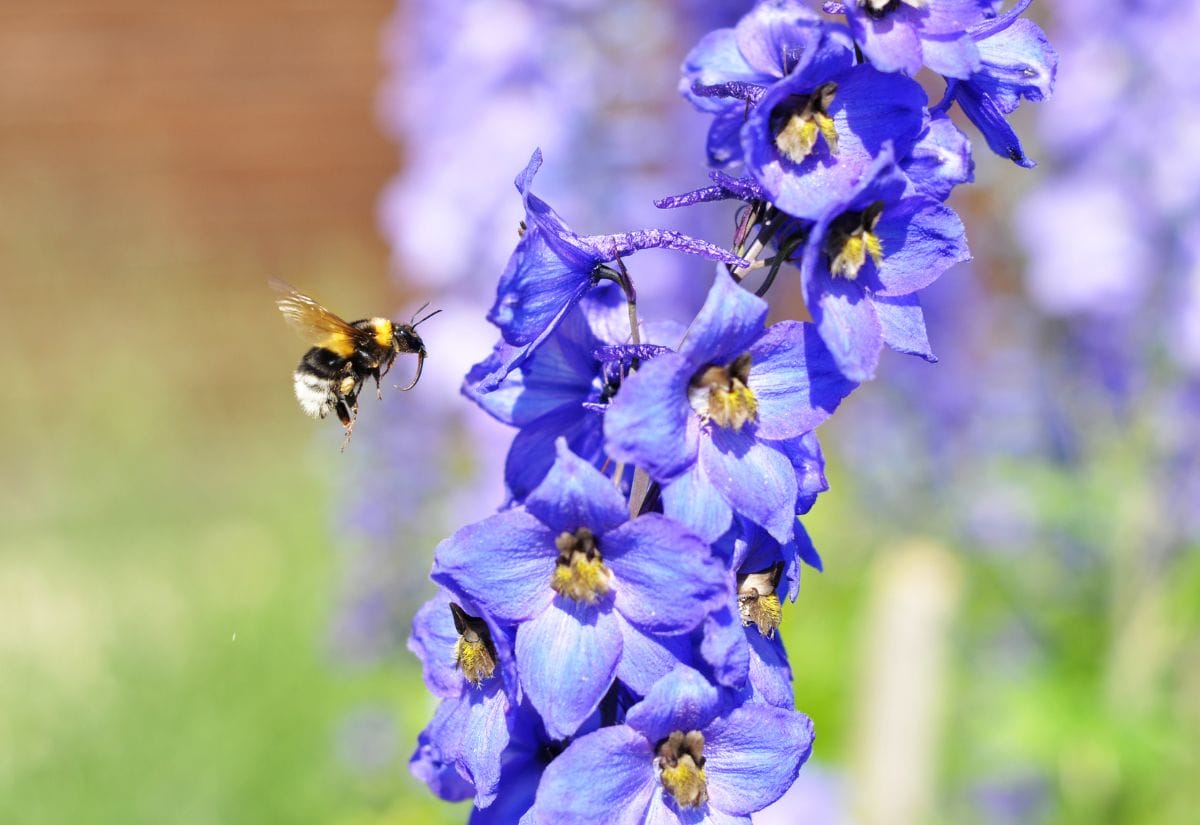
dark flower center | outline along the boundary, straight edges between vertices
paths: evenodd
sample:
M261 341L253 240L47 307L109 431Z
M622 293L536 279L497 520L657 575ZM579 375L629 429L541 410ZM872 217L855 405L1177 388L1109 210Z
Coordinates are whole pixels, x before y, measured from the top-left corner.
M913 8L920 9L925 7L925 0L859 0L859 4L869 16L875 19L881 19L899 8L902 4L906 4Z
M465 679L475 687L493 676L496 665L496 653L486 624L482 618L469 615L458 605L451 601L450 606L456 630L459 634L454 650L455 664L463 673Z
M727 366L709 365L694 375L689 385L688 395L691 406L703 420L713 422L721 427L738 431L748 422L756 421L758 416L757 401L752 390L748 386L751 362L750 353L743 353Z
M587 527L581 527L573 533L563 532L554 541L559 553L551 581L551 588L559 594L578 602L593 604L611 590L612 574L604 563L594 534Z
M612 400L620 388L622 380L622 374L620 364L603 364L601 371L600 379L602 383L598 403L606 404Z
M705 743L703 734L697 730L686 732L676 730L657 744L657 763L660 769L663 786L673 796L681 808L698 808L708 800L704 765L706 761L703 752Z
M814 150L819 136L823 137L831 155L838 152L838 133L828 111L837 92L837 83L825 82L808 94L790 96L777 105L771 114L770 125L775 138L775 143L780 152L794 163L800 163Z
M825 243L825 251L829 258L831 275L844 278L855 280L869 255L877 268L882 265L883 251L881 242L875 231L882 216L883 201L876 201L861 211L847 211L838 216L830 225Z
M739 613L743 626L756 625L761 635L771 639L782 622L782 607L776 592L782 573L782 564L777 564L768 570L739 576L737 597Z

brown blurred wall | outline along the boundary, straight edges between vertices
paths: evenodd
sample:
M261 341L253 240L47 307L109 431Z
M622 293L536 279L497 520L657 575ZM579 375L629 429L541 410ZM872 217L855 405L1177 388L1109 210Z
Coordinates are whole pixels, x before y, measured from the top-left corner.
M374 229L373 207L380 187L396 167L396 152L375 126L373 97L381 74L380 29L395 5L389 0L5 0L0 5L0 173L7 185L6 205L11 208L22 187L53 188L57 197L83 197L92 209L129 208L132 200L155 199L207 243L259 245L271 255L283 245L295 245L311 234L347 234L385 255Z

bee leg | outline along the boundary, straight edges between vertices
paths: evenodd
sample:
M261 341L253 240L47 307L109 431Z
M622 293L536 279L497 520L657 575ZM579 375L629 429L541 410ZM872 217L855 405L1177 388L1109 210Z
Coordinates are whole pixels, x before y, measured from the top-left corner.
M395 361L395 352L391 353L373 373L377 386L377 397L382 399L381 389L380 385L382 377L386 375L392 367Z
M335 408L339 420L344 428L349 428L353 426L353 422L357 412L356 407L352 408L347 398L338 398Z
M339 399L336 409L345 432L345 437L341 446L341 451L344 451L351 439L354 426L357 416L357 402L354 395L350 395Z

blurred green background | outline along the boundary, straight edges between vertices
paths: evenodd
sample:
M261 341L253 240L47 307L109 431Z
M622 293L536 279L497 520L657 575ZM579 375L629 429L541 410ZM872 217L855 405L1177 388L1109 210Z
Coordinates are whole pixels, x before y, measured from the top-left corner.
M327 641L341 574L330 494L344 471L337 431L297 415L289 373L302 349L280 322L264 281L277 274L353 310L397 305L374 220L376 194L400 162L374 123L373 96L381 75L376 46L390 0L238 3L9 0L0 11L0 374L9 390L0 453L0 823L362 823L463 821L467 809L437 802L407 774L405 762L433 707L412 658L356 668L337 659ZM783 626L797 676L797 706L818 720L816 759L863 783L917 777L880 804L903 808L906 793L929 794L936 822L1191 823L1200 809L1200 555L1192 548L1165 573L1145 570L1129 554L1149 507L1136 437L1071 470L1012 468L1061 533L1103 548L1104 562L1076 566L1047 547L1013 559L967 552L923 536L899 536L879 521L831 454L830 483L809 526L829 571L805 577L800 603ZM873 765L869 756L879 731L912 738L913 764ZM980 794L1017 806L1017 820L988 818ZM928 684L889 681L915 672ZM888 725L911 714L916 730Z

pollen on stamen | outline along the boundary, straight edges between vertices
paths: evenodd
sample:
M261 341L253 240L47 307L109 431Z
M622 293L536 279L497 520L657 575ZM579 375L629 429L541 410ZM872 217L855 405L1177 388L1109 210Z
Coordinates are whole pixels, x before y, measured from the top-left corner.
M737 599L740 618L743 626L755 625L760 633L767 638L772 638L782 622L782 606L776 592L782 575L782 564L776 564L767 570L738 577L738 586Z
M831 155L838 153L838 134L833 119L827 114L836 94L837 83L828 82L818 86L811 94L791 96L777 107L772 116L771 123L776 145L780 152L794 163L802 163L816 147L819 136L823 137Z
M883 250L881 241L875 231L882 216L883 203L878 201L871 204L863 210L846 212L833 221L829 229L825 247L829 260L830 274L852 280L857 278L869 257L877 268L882 266Z
M496 666L496 655L486 623L479 617L472 616L464 611L459 605L451 602L450 607L459 638L455 641L454 654L455 664L463 674L464 678L474 687L478 687L493 676Z
M702 419L724 428L740 431L746 424L758 420L757 399L748 385L751 361L751 356L747 353L737 358L727 366L711 365L696 373L689 386L689 402Z
M658 744L657 751L657 761L663 786L674 798L681 808L697 808L705 804L708 798L704 765L706 760L703 754L705 741L702 732L695 730L687 732L676 730Z
M612 581L612 573L603 562L594 534L587 528L579 528L575 533L563 532L555 540L559 554L551 580L551 588L560 595L585 604L594 604L610 592Z

